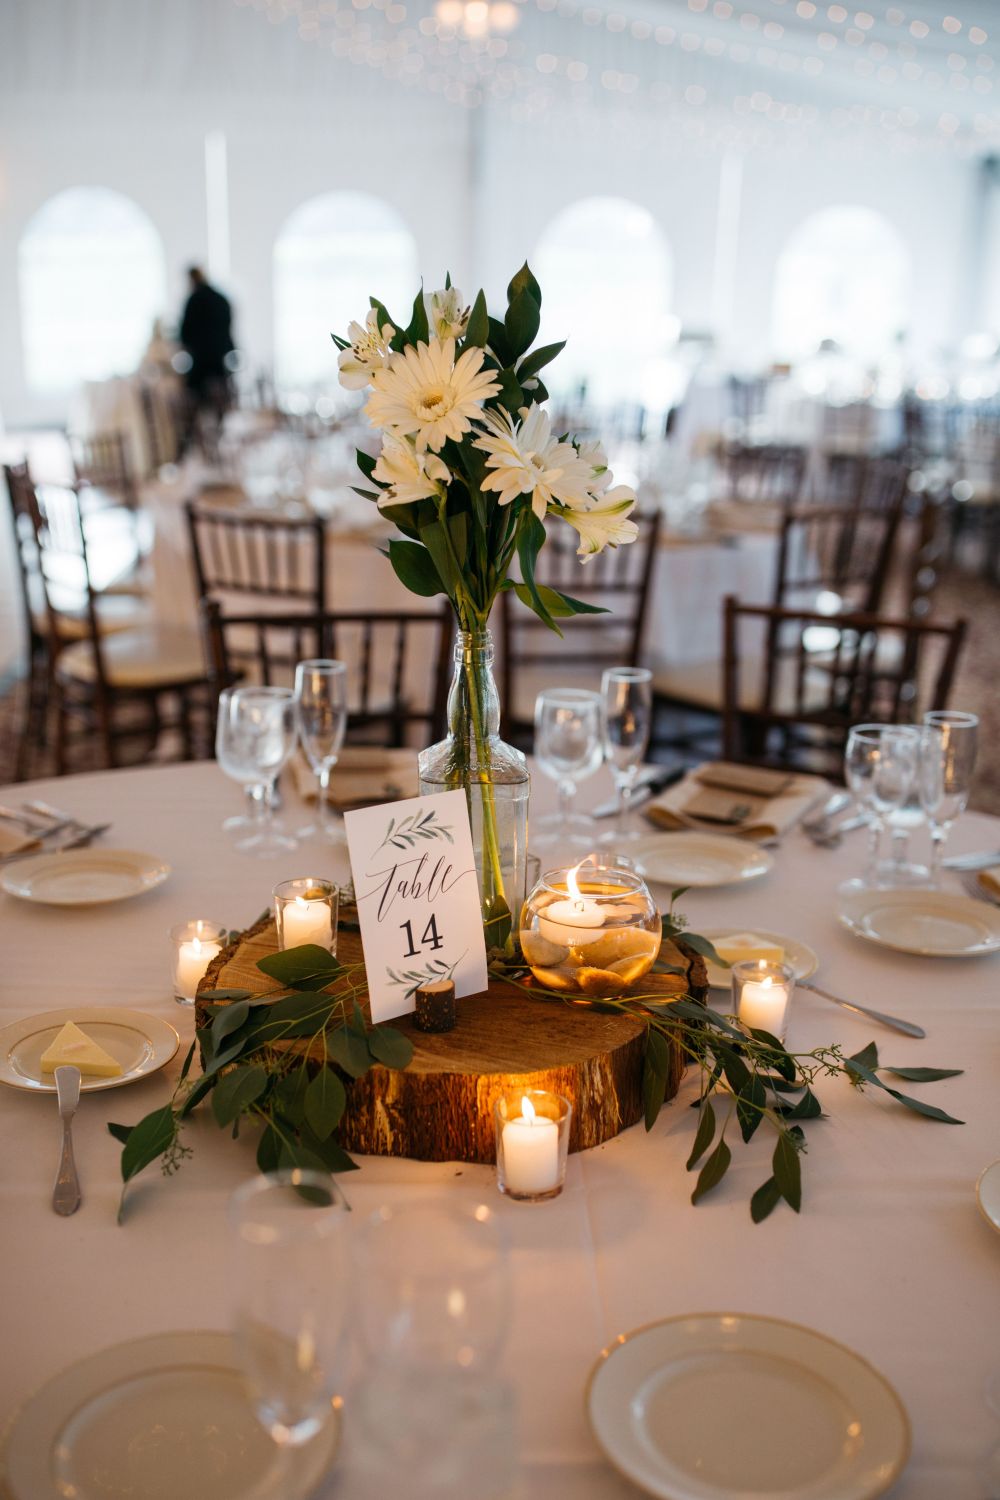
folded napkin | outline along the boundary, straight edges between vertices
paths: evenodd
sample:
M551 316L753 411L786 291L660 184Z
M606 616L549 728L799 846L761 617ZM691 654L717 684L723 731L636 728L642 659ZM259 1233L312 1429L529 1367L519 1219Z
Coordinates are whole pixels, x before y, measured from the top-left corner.
M0 860L24 852L40 846L40 841L38 835L29 833L11 822L0 820Z
M803 774L792 774L783 789L771 796L755 795L745 790L723 791L726 763L712 763L710 781L696 769L650 802L644 810L649 821L669 831L687 828L757 840L779 837L789 831L816 803L830 795L832 788L823 777ZM739 775L749 768L732 766L733 782L745 786Z
M985 895L993 901L1000 903L1000 878L988 870L979 872L978 882Z
M328 795L329 804L341 812L355 808L418 795L417 755L413 749L387 749L379 747L350 746L344 748L331 774ZM298 793L306 800L315 801L318 796L317 778L302 753L298 751L290 764Z

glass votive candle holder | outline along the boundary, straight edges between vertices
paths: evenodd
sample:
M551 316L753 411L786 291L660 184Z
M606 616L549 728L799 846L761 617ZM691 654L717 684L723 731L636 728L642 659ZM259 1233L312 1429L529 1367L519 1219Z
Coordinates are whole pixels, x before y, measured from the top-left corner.
M225 937L225 927L200 918L174 925L170 931L174 999L180 1004L193 1004L209 964L223 949Z
M795 986L795 972L790 966L761 960L746 960L732 964L731 975L734 1014L747 1029L760 1029L768 1032L783 1042L785 1038L788 1012Z
M274 888L273 896L279 948L283 950L311 944L321 947L332 955L336 954L339 910L339 887L328 880L315 877L302 877L281 882Z
M649 972L659 953L662 936L662 919L646 884L638 873L592 857L571 868L547 871L535 884L522 909L519 936L523 955L537 981L548 989L609 997L623 992Z
M511 1089L498 1098L494 1107L497 1183L500 1192L519 1201L542 1201L560 1195L565 1179L572 1110L571 1101L560 1095L540 1089Z

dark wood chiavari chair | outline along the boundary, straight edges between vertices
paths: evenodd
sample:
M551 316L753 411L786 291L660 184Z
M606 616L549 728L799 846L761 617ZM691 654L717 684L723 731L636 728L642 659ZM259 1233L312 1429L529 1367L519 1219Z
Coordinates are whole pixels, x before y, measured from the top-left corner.
M937 623L858 612L829 616L813 611L744 604L729 596L724 604L723 752L727 759L815 772L841 779L845 739L852 724L868 721L903 723L917 721L924 710L946 708L966 631L966 622Z
M245 507L235 509L189 500L185 505L198 596L244 607L255 598L266 598L309 606L318 612L326 605L326 526L323 517L287 517L276 514L254 512Z
M347 661L349 673L349 742L404 747L410 727L418 727L420 746L441 738L445 731L453 619L448 606L432 611L300 612L224 614L217 600L209 598L202 601L202 619L212 687L215 695L238 682L291 687L296 662L316 656Z
M788 507L796 504L802 493L808 458L806 450L801 446L785 444L756 444L728 443L719 452L720 467L725 478L729 500L773 509L779 514Z
M122 505L131 510L137 510L139 502L138 491L134 475L127 453L124 435L116 430L87 436L70 435L69 444L77 487L86 487L86 498L102 504Z
M658 512L636 517L639 538L627 547L607 548L582 566L573 541L562 528L552 531L539 556L535 577L538 584L556 589L585 603L606 608L610 613L577 616L559 622L565 633L561 642L534 614L505 592L500 599L500 629L502 650L501 695L506 717L505 733L516 742L527 738L532 728L536 692L553 681L554 670L570 685L585 675L592 686L597 687L604 666L639 664L661 518Z

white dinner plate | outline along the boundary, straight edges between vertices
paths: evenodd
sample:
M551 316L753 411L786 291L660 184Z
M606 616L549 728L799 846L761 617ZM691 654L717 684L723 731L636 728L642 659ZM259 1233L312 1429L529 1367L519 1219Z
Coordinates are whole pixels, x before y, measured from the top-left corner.
M803 942L754 927L750 935L771 944L782 947L785 955L784 962L791 967L797 980L807 980L817 971L819 963L817 954ZM709 985L713 988L728 991L732 987L730 970L721 968L706 959ZM714 944L733 936L738 932L750 932L745 928L726 928L703 931L702 935Z
M1000 1159L984 1170L977 1183L977 1200L982 1214L995 1230L1000 1231Z
M840 922L858 936L887 947L910 954L947 957L977 956L1000 950L1000 908L961 895L931 891L902 889L881 891L869 890L853 892L843 898L839 914Z
M166 862L144 853L128 850L102 849L80 849L23 858L4 870L0 884L7 893L28 901L63 906L103 904L133 897L157 886L169 876L172 868Z
M738 1495L806 1500L868 1500L889 1488L903 1471L910 1449L909 1421L897 1394L871 1365L847 1348L814 1331L780 1320L742 1314L695 1314L652 1324L620 1339L603 1352L591 1376L586 1401L593 1433L613 1466L651 1494L666 1500L729 1500Z
M111 1077L82 1076L81 1091L88 1092L122 1086L158 1070L173 1057L179 1047L179 1035L172 1025L158 1018L134 1010L115 1007L77 1007L34 1014L0 1028L0 1082L32 1092L56 1093L54 1075L41 1070L41 1057L66 1022L72 1021L121 1064L122 1074Z
M675 886L711 887L746 881L762 876L773 867L772 854L751 843L727 836L694 832L652 834L627 850L640 875L653 882Z
M229 1333L200 1331L159 1334L122 1343L93 1354L56 1376L26 1401L9 1429L2 1467L11 1500L154 1500L176 1500L180 1497L209 1497L213 1500L300 1500L314 1490L328 1469L339 1441L340 1419L336 1410L315 1437L299 1447L278 1447L255 1417L239 1371L233 1341Z

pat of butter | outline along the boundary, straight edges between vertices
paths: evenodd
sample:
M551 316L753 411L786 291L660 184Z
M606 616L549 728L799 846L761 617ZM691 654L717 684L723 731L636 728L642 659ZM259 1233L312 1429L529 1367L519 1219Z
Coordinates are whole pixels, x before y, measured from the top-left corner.
M714 941L714 946L720 957L730 963L746 961L764 961L777 964L784 963L785 951L782 946L768 941L750 933L739 933Z
M117 1060L95 1042L73 1022L67 1022L40 1058L43 1072L53 1072L58 1066L69 1065L76 1066L82 1075L105 1077L120 1076L123 1070Z

